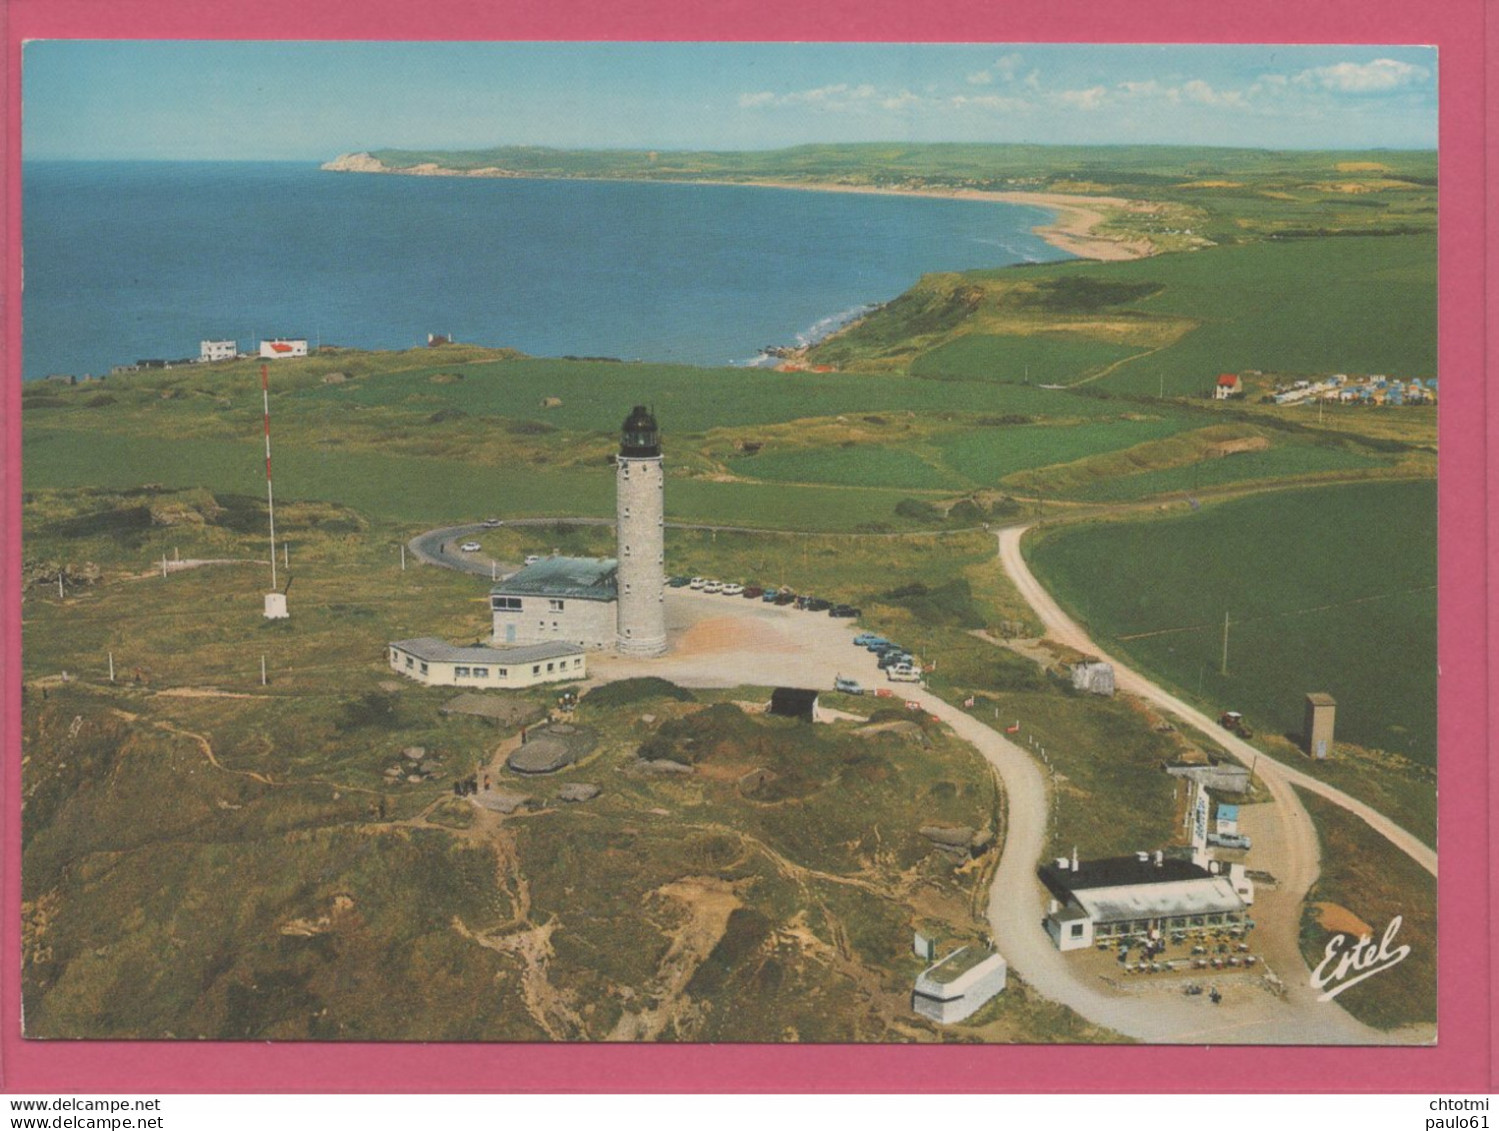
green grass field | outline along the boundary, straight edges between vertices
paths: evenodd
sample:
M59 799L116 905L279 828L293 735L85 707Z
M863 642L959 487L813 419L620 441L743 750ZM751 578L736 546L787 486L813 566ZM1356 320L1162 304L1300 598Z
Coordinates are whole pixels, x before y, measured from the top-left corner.
M1049 379L1069 384L1092 377L1104 363L1128 357L1099 380L1106 389L1140 395L1205 396L1217 374L1255 370L1281 374L1382 373L1404 377L1436 375L1436 243L1433 235L1268 240L1116 263L1070 262L930 278L922 284L939 292L927 304L939 308L943 289L985 296L967 301L910 352L909 370L929 377L982 375L992 380L1018 380L1008 356L1025 358L1044 348L1052 360L1044 365ZM1151 293L1080 312L1074 309L1027 309L1017 322L1014 287L1081 279L1118 287L1149 285ZM893 335L885 323L906 318L904 307L894 302L842 336L813 351L812 357L854 368L864 363L879 369ZM1154 325L1158 334L1156 350L1119 344L1122 332L1144 341ZM1014 322L1014 331L995 335L986 328L997 318ZM1059 328L1069 332L1061 341L1049 342Z
M1322 873L1308 894L1300 936L1302 954L1312 970L1325 959L1327 946L1335 934L1319 924L1313 904L1327 902L1348 909L1372 929L1376 947L1395 917L1402 919L1390 948L1410 947L1406 959L1339 994L1335 1001L1364 1023L1386 1030L1416 1024L1434 1024L1437 1020L1438 933L1436 879L1356 818L1319 797L1297 791L1316 824L1322 851ZM1351 941L1345 933L1340 947L1345 950Z
M1304 693L1327 690L1338 701L1338 739L1432 765L1436 756L1436 522L1435 485L1430 482L1395 482L1275 493L1215 505L1190 516L1147 522L1107 524L1051 531L1028 549L1034 568L1059 599L1078 612L1102 642L1205 702L1242 711L1262 732L1300 733ZM1228 675L1220 674L1223 613L1230 616Z

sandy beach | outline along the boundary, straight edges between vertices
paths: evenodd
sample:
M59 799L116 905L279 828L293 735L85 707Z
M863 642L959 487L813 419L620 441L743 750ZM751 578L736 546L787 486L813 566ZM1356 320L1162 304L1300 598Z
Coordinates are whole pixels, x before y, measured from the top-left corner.
M891 187L850 184L763 180L745 181L657 178L599 178L585 179L609 180L648 180L661 183L708 185L712 184L851 194L912 196L1021 204L1049 209L1057 214L1053 222L1033 228L1034 233L1056 248L1083 258L1112 261L1142 258L1154 252L1148 241L1130 242L1099 235L1094 231L1113 212L1150 212L1156 205L1117 197L1080 196L1063 193ZM328 171L418 176L548 179L493 167L465 170L448 169L431 163L400 169L387 167L368 154L346 154L322 166Z

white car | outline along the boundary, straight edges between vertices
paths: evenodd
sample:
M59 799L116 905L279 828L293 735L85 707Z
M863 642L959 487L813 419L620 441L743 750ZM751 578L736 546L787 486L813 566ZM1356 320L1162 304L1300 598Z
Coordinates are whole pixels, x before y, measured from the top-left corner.
M541 555L534 554L525 556L524 564L528 566L536 563L542 560Z
M689 582L689 588L695 590L702 590L707 583L706 579L701 577L692 577Z
M715 580L709 580L702 586L702 591L706 593L718 593L722 592L724 587L722 582Z
M470 540L463 543L460 548L463 552L479 552L482 548L479 542Z
M919 682L922 674L922 667L907 663L892 665L886 672L888 680L895 682Z
M722 594L731 596L742 595L744 589L743 585L736 583L727 583L722 588Z
M484 521L480 524L485 528L490 529L497 528L503 525L502 519L492 518Z

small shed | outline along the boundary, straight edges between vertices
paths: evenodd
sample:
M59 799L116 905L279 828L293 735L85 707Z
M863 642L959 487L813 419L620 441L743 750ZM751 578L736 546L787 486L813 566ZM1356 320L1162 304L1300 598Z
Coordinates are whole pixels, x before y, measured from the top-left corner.
M768 711L769 714L812 722L816 720L819 692L811 689L780 687L773 690Z

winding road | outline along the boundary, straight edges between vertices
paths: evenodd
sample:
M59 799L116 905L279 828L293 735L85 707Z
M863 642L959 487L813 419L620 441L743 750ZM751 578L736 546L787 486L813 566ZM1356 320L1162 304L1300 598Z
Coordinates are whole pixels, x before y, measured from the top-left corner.
M1103 659L1114 666L1116 687L1146 699L1173 714L1209 736L1245 765L1253 765L1257 775L1266 780L1294 786L1323 797L1357 816L1432 875L1437 876L1437 851L1372 807L1302 771L1277 760L1221 728L1200 711L1106 655L1077 623L1070 619L1030 571L1020 548L1022 537L1030 526L1007 527L998 533L1000 564L1040 619L1053 639Z
M1142 697L1203 732L1254 769L1276 804L1250 806L1241 822L1255 834L1254 866L1274 874L1275 886L1260 886L1254 908L1257 948L1285 985L1281 996L1259 988L1233 989L1220 1007L1155 986L1122 993L1088 977L1074 957L1057 951L1042 926L1047 896L1035 870L1047 847L1050 800L1047 776L1031 754L976 717L914 684L900 692L946 723L992 765L1004 784L1007 812L1003 847L990 890L987 915L996 945L1017 975L1037 992L1126 1037L1154 1043L1225 1044L1407 1044L1428 1034L1388 1033L1361 1024L1335 1003L1318 1002L1297 943L1303 897L1320 872L1320 852L1314 825L1291 786L1306 788L1358 815L1435 875L1436 853L1372 808L1228 735L1204 714L1102 653L1081 628L1064 613L1031 573L1019 550L1026 525L998 531L998 560L1054 639L1112 662L1118 689ZM858 649L850 656L847 625L755 602L748 605L682 590L667 590L667 612L673 647L666 657L648 660L600 656L593 666L604 680L652 673L689 686L731 686L746 682L820 681L839 669L862 678L877 677L872 658ZM420 560L485 577L496 567L489 560L444 550L485 529L473 524L429 531L408 543ZM692 640L711 625L725 642L704 652ZM557 521L610 526L609 520L508 520L506 525L549 525Z

